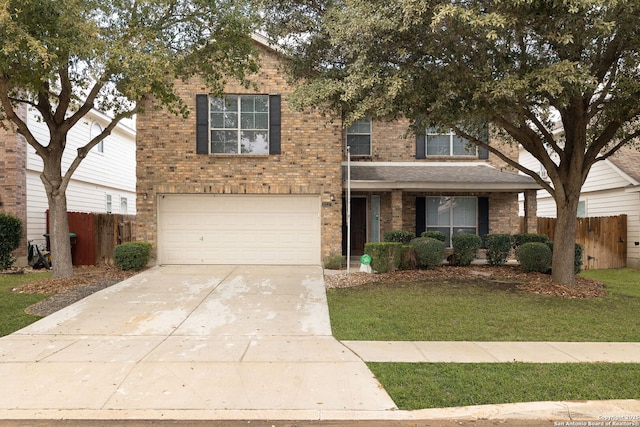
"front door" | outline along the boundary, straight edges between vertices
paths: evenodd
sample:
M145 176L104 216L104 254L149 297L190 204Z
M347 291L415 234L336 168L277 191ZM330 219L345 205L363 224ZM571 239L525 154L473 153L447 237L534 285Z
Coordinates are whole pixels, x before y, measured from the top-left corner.
M367 199L363 197L355 197L351 199L351 256L359 256L364 254L364 247L367 240Z

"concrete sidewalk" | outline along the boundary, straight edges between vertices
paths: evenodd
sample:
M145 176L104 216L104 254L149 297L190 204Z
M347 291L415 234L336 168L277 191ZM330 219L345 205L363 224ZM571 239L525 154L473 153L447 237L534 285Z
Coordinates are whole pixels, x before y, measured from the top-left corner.
M419 362L440 363L504 363L513 362L536 363L577 363L582 362L629 363L640 363L640 343L591 342L446 342L353 341L341 341L363 360L367 362L402 362L415 363Z

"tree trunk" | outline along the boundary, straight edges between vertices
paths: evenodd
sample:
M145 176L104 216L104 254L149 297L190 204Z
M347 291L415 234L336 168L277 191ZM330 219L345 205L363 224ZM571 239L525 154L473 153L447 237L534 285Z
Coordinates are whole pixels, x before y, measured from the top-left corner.
M53 171L49 171L45 162L45 171L41 176L47 194L49 209L49 234L51 255L54 278L64 278L73 276L73 268L71 254L71 250L67 212L67 205L65 188L61 184L61 178L57 166L53 166Z
M59 193L54 196L49 196L49 225L51 257L52 257L53 277L58 278L70 277L73 276L73 268L71 254L71 250L67 212L66 193Z
M573 285L575 282L575 272L574 267L576 234L577 222L577 207L579 199L579 194L578 197L569 197L568 200L561 202L556 201L557 207L557 219L555 224L553 246L552 273L552 280L556 283L566 285Z

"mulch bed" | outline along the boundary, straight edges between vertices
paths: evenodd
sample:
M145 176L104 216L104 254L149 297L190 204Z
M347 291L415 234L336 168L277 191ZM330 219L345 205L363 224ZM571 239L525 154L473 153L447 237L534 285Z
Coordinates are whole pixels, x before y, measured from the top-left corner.
M69 278L58 278L42 279L13 288L13 292L35 294L53 294L52 296L29 307L25 311L29 314L39 316L46 316L55 312L94 293L120 282L140 272L138 271L123 271L111 266L82 266L74 267L74 276ZM25 269L22 273L27 274L44 270L37 270Z
M505 266L473 265L464 267L456 266L444 266L428 270L417 270L397 271L389 273L373 274L355 272L348 275L344 271L325 275L325 282L328 288L342 288L378 282L406 282L463 279L481 279L505 282L512 282L518 290L536 294L567 298L598 298L606 295L604 284L595 280L577 275L575 284L570 286L562 285L553 282L550 275L539 273L523 273L518 266Z

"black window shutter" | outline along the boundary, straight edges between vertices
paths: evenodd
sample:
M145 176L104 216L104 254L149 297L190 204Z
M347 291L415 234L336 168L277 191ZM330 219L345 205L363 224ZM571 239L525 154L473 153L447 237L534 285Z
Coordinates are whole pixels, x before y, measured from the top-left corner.
M424 134L419 134L417 135L416 136L416 159L425 159L426 157L426 135Z
M422 233L426 231L426 197L416 197L416 237L420 237Z
M270 116L269 131L269 154L281 154L281 95L269 95L269 112Z
M209 97L207 94L196 94L196 154L209 154L209 111L208 107Z
M482 237L489 234L489 197L478 197L478 235Z

